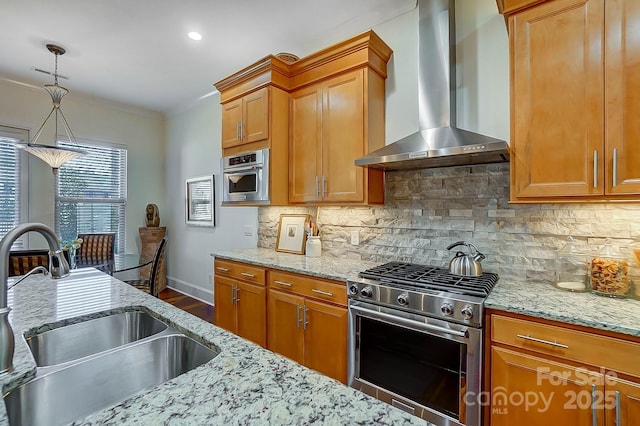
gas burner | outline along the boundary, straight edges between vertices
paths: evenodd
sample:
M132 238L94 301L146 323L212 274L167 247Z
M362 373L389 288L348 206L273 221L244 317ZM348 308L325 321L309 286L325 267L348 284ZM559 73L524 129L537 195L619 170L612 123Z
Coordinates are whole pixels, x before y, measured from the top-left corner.
M409 263L395 262L390 262L359 273L359 277L375 280L389 284L397 284L408 287L415 291L426 290L444 291L456 294L483 297L487 297L498 280L498 275L493 273L484 273L479 277L462 276L449 273L447 269L432 266Z

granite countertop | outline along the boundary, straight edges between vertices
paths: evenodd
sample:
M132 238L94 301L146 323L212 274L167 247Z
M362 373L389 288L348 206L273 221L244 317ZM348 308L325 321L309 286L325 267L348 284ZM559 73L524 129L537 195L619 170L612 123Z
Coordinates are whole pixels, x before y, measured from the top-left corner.
M590 293L579 293L560 290L550 284L534 283L503 282L499 281L485 301L485 307L515 313L603 330L616 332L634 336L640 336L640 301L633 299L618 299L600 296Z
M485 301L485 307L489 308L578 325L640 337L640 300L610 298L587 293L578 293L560 290L549 284L505 281L501 279ZM272 249L258 248L232 251L216 252L211 256L245 262L272 268L338 280L344 280L378 264L369 262L325 256L314 258L277 252Z
M220 351L219 355L204 365L135 396L119 404L93 414L74 423L86 425L107 424L305 424L427 424L426 422L238 337L92 268L75 270L67 279L55 280L38 275L30 277L8 292L8 304L12 308L9 319L15 334L14 371L0 375L4 393L35 375L36 367L22 334L46 323L56 326L77 321L77 317L90 318L128 310L132 307L142 307L181 331ZM8 424L5 406L0 404L0 425Z
M367 261L349 259L325 256L314 258L293 254L278 252L273 249L259 248L230 251L223 251L212 253L211 256L223 259L234 260L271 268L314 276L322 278L344 281L348 278L357 276L359 272L373 267L379 264Z

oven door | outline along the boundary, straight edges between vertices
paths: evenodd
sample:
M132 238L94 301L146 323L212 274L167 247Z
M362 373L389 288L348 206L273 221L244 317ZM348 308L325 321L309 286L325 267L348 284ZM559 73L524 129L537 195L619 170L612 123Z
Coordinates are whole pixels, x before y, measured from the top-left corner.
M480 406L476 404L472 406L465 404L466 395L479 395L480 390L481 354L481 330L454 323L447 322L363 302L349 300L349 382L351 386L433 423L437 425L480 425Z
M249 169L245 169L229 171L224 171L223 176L223 204L232 203L255 202L266 202L269 200L268 191L268 177L264 175L264 169L261 167L253 167Z

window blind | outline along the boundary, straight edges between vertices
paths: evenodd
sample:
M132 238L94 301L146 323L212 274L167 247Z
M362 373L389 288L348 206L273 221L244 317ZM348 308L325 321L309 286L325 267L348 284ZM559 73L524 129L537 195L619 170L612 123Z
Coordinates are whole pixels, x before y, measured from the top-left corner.
M99 146L81 142L75 144L59 140L58 145L63 147L78 148L87 151L88 155L72 160L59 169L56 180L56 231L63 240L71 241L80 233L116 232L115 252L124 250L126 242L127 160L127 149L120 146Z
M16 148L15 143L28 142L28 130L9 127L0 126L0 238L4 237L7 232L20 223L26 221L26 205L27 191L25 187L27 180L26 153ZM11 246L14 250L26 248L26 238L20 238Z

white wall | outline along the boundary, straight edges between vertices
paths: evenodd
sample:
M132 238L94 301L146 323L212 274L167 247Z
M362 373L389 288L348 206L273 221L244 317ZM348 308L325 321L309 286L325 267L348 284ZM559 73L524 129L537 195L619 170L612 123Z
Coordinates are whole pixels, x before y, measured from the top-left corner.
M213 303L212 286L209 280L213 270L211 253L220 250L257 247L257 207L220 207L221 183L220 165L221 153L221 110L218 92L199 101L170 115L167 122L167 147L166 178L167 198L169 207L167 227L170 238L168 248L168 286L210 303ZM215 215L217 224L212 229L185 225L185 179L201 176L215 174L216 200ZM244 236L244 225L249 225L254 231L252 237Z
M128 187L126 252L139 253L140 245L137 227L144 226L145 204L154 203L159 206L161 214L166 210L164 180L165 147L164 120L161 114L87 96L72 91L62 100L62 109L76 138L98 143L103 142L126 145L128 149ZM51 109L51 99L41 86L17 83L8 76L0 76L0 124L29 129L31 139ZM29 155L29 199L28 222L40 222L54 227L54 179L50 168L39 159ZM42 135L39 143L54 144L53 131ZM38 236L30 237L30 245L35 248L44 246L43 240Z

